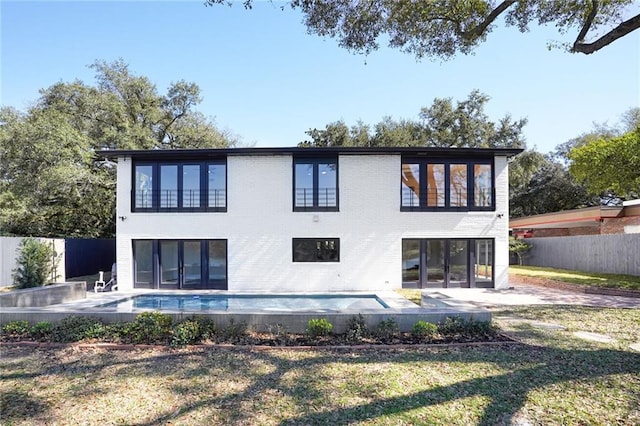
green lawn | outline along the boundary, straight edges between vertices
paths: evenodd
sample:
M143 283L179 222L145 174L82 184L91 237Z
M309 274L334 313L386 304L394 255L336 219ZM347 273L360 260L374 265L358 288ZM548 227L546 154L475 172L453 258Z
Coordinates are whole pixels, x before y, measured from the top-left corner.
M518 275L542 278L583 285L610 288L615 288L635 290L640 290L640 277L628 275L608 274L584 272L533 266L521 266L511 265L508 272Z
M516 324L504 322L504 330L528 343L493 346L467 346L368 350L276 349L265 351L237 349L204 349L115 351L69 348L46 349L0 347L0 421L4 424L154 424L191 425L209 424L312 425L372 425L449 424L453 425L566 424L640 424L640 354L629 349L628 344L640 338L640 310L544 306L511 309L495 312L496 317L517 316L565 325L568 330L554 331L539 329L525 323ZM573 337L572 330L610 333L618 341L606 344L589 342Z

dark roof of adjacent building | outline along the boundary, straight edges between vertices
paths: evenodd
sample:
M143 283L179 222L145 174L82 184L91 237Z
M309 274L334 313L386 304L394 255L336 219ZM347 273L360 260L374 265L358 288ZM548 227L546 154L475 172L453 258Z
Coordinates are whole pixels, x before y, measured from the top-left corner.
M157 159L170 158L174 159L187 158L211 158L223 156L258 156L281 155L307 155L311 156L334 155L374 155L387 154L419 156L442 156L466 158L494 156L505 156L509 157L519 154L524 149L508 148L452 148L430 147L325 147L319 148L297 147L283 147L257 148L246 148L195 149L141 150L102 150L97 153L107 158L130 157L138 159Z

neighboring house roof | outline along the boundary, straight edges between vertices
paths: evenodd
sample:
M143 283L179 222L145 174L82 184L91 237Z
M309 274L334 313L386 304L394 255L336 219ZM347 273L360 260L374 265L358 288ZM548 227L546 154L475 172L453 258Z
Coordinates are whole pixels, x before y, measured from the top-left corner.
M510 228L515 230L524 229L574 228L595 225L605 219L617 218L627 216L640 216L640 204L628 204L630 205L612 207L608 206L600 206L549 213L510 219L509 224Z
M319 148L299 147L281 147L259 148L252 148L191 149L148 150L102 150L97 153L107 158L128 157L142 159L165 158L201 158L214 157L223 155L230 156L257 155L305 155L316 156L327 155L369 155L390 154L424 156L453 156L463 158L489 156L514 156L522 152L522 149L508 148L450 148L428 147L326 147Z

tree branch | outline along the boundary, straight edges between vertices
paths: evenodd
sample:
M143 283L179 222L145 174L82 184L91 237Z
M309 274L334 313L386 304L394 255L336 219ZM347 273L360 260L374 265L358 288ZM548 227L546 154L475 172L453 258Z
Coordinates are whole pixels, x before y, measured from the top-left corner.
M515 0L505 0L498 6L493 10L490 13L485 19L485 20L476 26L469 30L461 32L460 34L464 39L468 40L472 40L482 35L486 30L489 25L501 14L513 4L517 1Z
M640 14L639 14L623 22L619 25L592 43L584 43L581 39L577 38L570 52L589 54L596 52L609 44L639 28L640 28Z
M598 0L592 0L592 8L585 22L574 43L574 48L577 43L582 43L588 32L598 11Z

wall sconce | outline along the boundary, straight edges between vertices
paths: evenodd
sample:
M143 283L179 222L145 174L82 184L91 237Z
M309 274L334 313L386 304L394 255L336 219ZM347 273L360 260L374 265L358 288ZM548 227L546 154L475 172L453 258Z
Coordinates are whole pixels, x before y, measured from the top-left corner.
M503 213L499 213L495 216L500 219L501 217L502 219L504 215Z
M126 216L118 216L118 219L122 220L120 221L124 221L126 220Z

